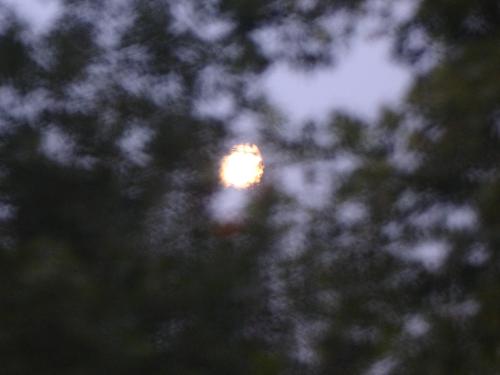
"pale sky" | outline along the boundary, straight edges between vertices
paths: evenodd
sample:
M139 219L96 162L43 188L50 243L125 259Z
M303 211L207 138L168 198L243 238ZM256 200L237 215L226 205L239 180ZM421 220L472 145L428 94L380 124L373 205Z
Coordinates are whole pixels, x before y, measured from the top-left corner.
M339 109L351 112L370 118L374 118L381 105L397 103L403 96L410 82L411 76L408 70L392 61L390 51L390 42L386 40L369 40L360 36L353 44L345 56L333 67L312 72L306 72L294 71L284 65L276 66L268 71L265 81L265 88L273 102L289 114L293 122L309 119L320 120L332 109Z
M294 124L300 124L309 119L322 122L332 110L342 110L354 113L369 120L374 119L382 105L396 105L403 97L411 81L411 72L393 61L390 54L390 40L386 39L373 40L359 34L348 51L341 53L342 57L334 67L307 73L293 70L285 65L276 65L267 70L263 78L257 83L273 104L283 111L288 117L287 126L294 128ZM300 167L283 168L275 177L284 192L296 197L298 202L306 207L321 206L321 198L330 196L333 187L331 179L342 172L342 163L337 160L332 163L325 163L322 175L327 179L312 184L306 183ZM39 33L47 30L56 18L60 8L58 0L0 0L0 5L9 5L23 18L31 24L34 32ZM230 221L237 221L245 210L245 206L252 196L252 192L230 189L225 189L214 195L211 203L215 220ZM413 260L422 262L429 269L437 269L447 255L448 249L445 244L437 242L419 244L413 254ZM307 221L306 210L299 210L293 215L288 215L286 220L292 220L296 225L297 230L293 231L294 237L289 240L300 249L300 230L302 223ZM339 219L350 221L362 218L363 212L362 207L345 206L338 209ZM463 220L466 225L474 225L474 217L470 215ZM123 147L136 147L135 143L124 142ZM0 13L0 30L4 19Z
M57 15L60 8L58 0L0 0L0 4L5 4L12 8L25 20L29 21L35 32L41 32L47 29Z
M268 70L263 80L263 88L273 103L289 116L292 123L301 122L307 119L321 120L332 109L343 109L372 119L382 104L396 103L402 96L410 81L410 71L390 60L390 43L387 39L377 40L370 40L365 36L358 36L349 51L345 53L335 67L304 73L282 65L277 65ZM50 27L60 8L58 0L0 0L0 4L7 4L17 11L20 16L30 22L35 32L42 32Z
M322 121L330 111L337 109L345 110L368 119L375 118L379 108L385 104L396 104L403 96L411 78L410 72L390 59L390 41L386 39L370 40L364 35L358 35L348 51L341 52L342 57L334 67L307 73L293 70L285 65L276 65L270 68L258 84L273 104L283 111L288 117L288 126L293 126L309 119ZM57 15L60 8L58 0L0 0L0 4L8 4L23 18L31 23L35 32L43 32L49 28ZM230 212L237 213L245 204L249 197L241 192L232 192L228 190L223 196L215 197L215 206L222 210L223 216ZM305 195L302 182L292 178L290 183L283 183L284 187L294 187L299 197L326 195L317 189ZM280 177L285 182L295 175L292 170ZM315 187L320 188L330 185L326 182Z

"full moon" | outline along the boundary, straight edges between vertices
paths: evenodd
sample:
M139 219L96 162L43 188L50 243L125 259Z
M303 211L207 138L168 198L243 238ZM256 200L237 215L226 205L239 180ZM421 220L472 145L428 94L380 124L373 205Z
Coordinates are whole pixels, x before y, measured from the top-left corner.
M250 187L259 183L264 172L264 166L262 157L259 148L254 144L239 144L232 147L231 152L222 158L220 169L220 178L223 185L227 187L233 187L239 189L245 189Z

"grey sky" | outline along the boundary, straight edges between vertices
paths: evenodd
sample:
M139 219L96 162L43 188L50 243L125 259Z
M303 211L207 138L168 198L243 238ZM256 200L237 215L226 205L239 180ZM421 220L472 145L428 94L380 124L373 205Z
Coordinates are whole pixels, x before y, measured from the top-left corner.
M335 67L309 72L295 71L285 65L276 65L267 72L263 81L263 88L268 94L272 102L290 116L291 122L299 122L306 119L321 120L331 109L344 109L373 119L380 105L395 103L403 94L410 80L410 73L390 59L390 43L387 39L377 40L370 40L365 35L361 35L356 38L348 52L343 56ZM48 28L55 18L60 8L58 0L0 0L0 3L9 5L23 18L29 21L35 32L42 32Z
M308 119L321 120L331 109L343 109L372 119L381 105L395 103L402 97L410 81L410 72L390 59L390 44L388 40L371 40L362 36L356 39L351 48L335 67L309 72L294 71L285 66L277 66L268 71L265 83L265 87L273 102L289 114L294 121L299 121Z
M0 4L5 4L15 10L20 17L30 22L30 24L35 32L41 32L47 29L59 12L60 6L58 0L0 0Z
M288 117L287 125L289 129L297 129L296 124L300 124L309 119L322 121L330 111L337 109L348 111L364 117L369 120L374 119L382 105L394 105L402 98L411 80L411 72L390 59L390 47L391 41L387 39L369 39L366 34L359 33L349 49L338 54L341 58L334 67L326 69L318 69L313 72L300 72L283 65L276 65L269 69L257 83L273 104L283 111ZM300 252L302 233L300 229L308 219L307 208L321 207L321 199L327 199L335 189L334 179L345 172L343 160L333 160L316 166L322 179L312 182L304 180L303 165L288 165L272 174L271 178L285 193L295 197L300 207L294 212L286 213L281 219L288 220L294 229L289 240ZM50 28L60 10L59 0L0 0L0 5L7 5L16 11L20 16L31 24L34 33L42 33ZM238 221L253 193L248 191L238 191L231 189L225 189L214 195L211 203L216 220ZM447 244L437 239L416 244L408 260L421 262L431 270L438 269L448 254ZM352 221L363 220L363 207L353 203L337 207L339 218L348 226ZM54 147L53 143L60 145L60 134L49 134L45 140L50 152L56 152L53 157L58 158L63 157L67 159L71 149L67 144L63 149ZM449 224L459 227L475 225L475 217L473 212L462 210L462 216ZM142 138L135 135L122 140L121 146L126 151L139 148L147 135L143 134ZM236 128L247 128L247 134L255 133L258 119L242 117L248 124L231 124ZM145 155L134 152L141 157L134 162L143 163ZM454 207L447 217L456 217L457 211ZM0 13L0 28L4 19ZM347 157L348 164L353 161Z
M390 41L386 39L369 39L365 33L358 33L350 48L337 54L341 57L335 67L307 72L295 71L284 65L276 65L267 71L263 78L258 84L276 106L289 118L288 126L293 127L307 119L322 120L331 110L340 109L355 113L370 119L374 118L381 105L396 103L402 96L410 81L410 72L392 61L390 57ZM0 0L0 4L5 4L13 8L21 17L30 22L35 33L45 32L54 21L60 9L59 0ZM286 193L300 198L313 197L318 198L313 201L301 202L306 205L318 206L318 199L329 194L332 181L318 181L310 186L305 183L299 166L289 166L276 175ZM248 195L241 192L226 191L222 196L214 197L214 206L219 208L221 216L234 215L244 207ZM250 119L247 124L232 124L234 128L242 128L240 137L244 138L255 133L256 125L254 120ZM324 176L332 176L331 166L326 164ZM244 141L253 141L249 138Z

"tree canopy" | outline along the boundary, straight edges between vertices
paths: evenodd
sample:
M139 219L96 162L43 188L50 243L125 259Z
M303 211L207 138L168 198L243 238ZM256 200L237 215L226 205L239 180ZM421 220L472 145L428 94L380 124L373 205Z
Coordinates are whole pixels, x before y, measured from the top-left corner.
M0 330L0 361L5 374L269 374L497 374L500 370L500 276L498 251L500 246L500 83L497 78L500 64L500 4L495 0L419 0L408 17L398 17L395 2L328 0L215 0L207 1L179 0L77 1L60 1L60 13L48 30L36 33L6 2L0 2ZM394 41L394 56L415 72L413 84L400 106L384 109L375 121L364 120L355 113L332 113L327 124L306 123L298 137L287 134L284 117L251 87L261 74L278 61L306 70L334 63L338 49L368 17L375 17ZM220 223L209 208L220 187L217 174L220 157L234 136L232 125L245 113L256 119L264 155L282 161L267 170L262 184L244 193L250 198L242 218ZM298 195L283 189L278 170L295 167L304 185ZM321 200L312 188L326 187Z

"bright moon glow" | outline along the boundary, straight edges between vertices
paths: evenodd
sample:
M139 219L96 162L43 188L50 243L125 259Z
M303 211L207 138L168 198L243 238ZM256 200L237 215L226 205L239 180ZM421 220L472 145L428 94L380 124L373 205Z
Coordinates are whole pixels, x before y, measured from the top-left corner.
M239 189L245 189L259 183L264 171L264 166L261 154L257 146L253 144L241 144L234 146L231 150L231 152L222 159L220 170L220 178L225 187L233 187Z

